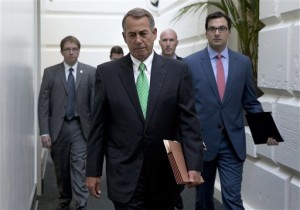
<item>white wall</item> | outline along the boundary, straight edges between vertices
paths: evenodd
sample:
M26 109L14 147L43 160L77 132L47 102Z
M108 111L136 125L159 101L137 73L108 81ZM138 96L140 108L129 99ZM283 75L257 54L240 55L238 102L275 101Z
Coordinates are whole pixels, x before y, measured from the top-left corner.
M29 209L36 189L35 164L35 102L35 87L36 79L35 75L36 69L36 29L35 25L36 19L35 14L36 4L36 0L26 0L22 1L14 0L2 0L0 3L0 98L0 133L1 137L0 144L0 209L3 210Z
M120 0L89 0L83 1L77 0L64 0L56 1L42 0L45 2L46 14L43 20L44 28L42 31L42 42L45 43L45 47L42 51L42 67L44 68L59 62L62 62L63 58L61 55L59 46L61 39L68 35L73 35L77 37L81 43L82 46L79 60L94 66L109 60L109 54L110 48L114 45L121 45L124 49L125 53L128 53L127 47L122 37L122 29L121 22L124 15L127 11L134 7L144 7L147 5L145 0L128 0L124 1Z
M246 209L268 210L275 209L295 210L300 209L300 161L299 137L300 121L300 74L299 59L300 55L299 32L299 23L300 6L299 0L261 0L260 15L266 26L260 33L258 76L258 84L266 94L260 99L263 104L265 111L272 111L277 125L285 140L279 147L255 146L248 128L246 126L247 138L247 151L248 157L245 163L243 185L242 190L243 198ZM170 22L176 13L183 5L193 2L192 0L160 0L159 7L156 11L149 7L149 0L62 0L58 1L52 0L42 0L45 4L46 11L45 17L42 21L42 49L42 68L63 61L59 51L59 44L61 39L70 34L77 36L82 44L81 54L79 60L95 66L109 60L109 51L111 46L120 45L128 52L127 48L121 35L122 30L121 21L124 14L133 7L141 7L151 10L155 18L159 34L163 29L171 27L177 31L179 40L178 55L184 57L205 47L206 43L204 25L206 12L201 16L197 14L193 16L188 16L176 23ZM236 34L233 32L230 43L230 48L237 49ZM220 200L220 190L219 183L217 180L215 196ZM157 39L155 50L160 53Z
M276 209L280 210L284 209L293 210L300 209L300 112L300 44L300 0L269 0L267 1L261 1L260 10L260 19L267 25L260 33L259 42L258 84L265 93L260 99L264 107L265 111L272 111L276 123L285 141L279 147L271 148L263 146L253 146L248 140L248 153L249 157L245 165L245 175L243 189L244 198L254 209ZM248 130L248 138L251 139L250 134Z

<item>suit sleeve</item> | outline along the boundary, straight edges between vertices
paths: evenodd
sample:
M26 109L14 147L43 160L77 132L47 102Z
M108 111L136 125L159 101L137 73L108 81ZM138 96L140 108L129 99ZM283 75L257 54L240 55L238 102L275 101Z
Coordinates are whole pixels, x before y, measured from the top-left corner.
M91 128L89 136L87 143L87 149L86 172L86 176L88 177L90 176L97 177L102 175L102 171L104 156L104 132L105 112L104 110L106 106L105 97L105 93L104 82L103 78L102 71L98 65L98 67L96 72L95 89L94 106L93 110Z
M190 73L186 64L184 70L180 87L179 99L180 117L179 132L180 140L182 141L183 149L185 156L187 166L188 170L194 170L202 172L203 165L202 150L203 144L200 129L200 122L197 116L195 108L195 100L194 89L193 87Z
M251 62L249 58L247 56L245 65L246 67L246 81L243 93L243 99L242 97L243 106L247 113L248 112L252 113L259 112L263 112L263 109L260 102L257 99L257 98L254 85L254 81L252 71Z

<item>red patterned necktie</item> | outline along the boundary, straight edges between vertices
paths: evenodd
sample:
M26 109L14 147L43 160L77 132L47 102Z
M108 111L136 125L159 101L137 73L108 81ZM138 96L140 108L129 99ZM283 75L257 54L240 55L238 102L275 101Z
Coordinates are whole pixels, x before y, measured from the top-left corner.
M219 95L222 102L225 90L225 77L224 70L222 62L222 56L223 55L219 54L217 56L217 85L219 93Z

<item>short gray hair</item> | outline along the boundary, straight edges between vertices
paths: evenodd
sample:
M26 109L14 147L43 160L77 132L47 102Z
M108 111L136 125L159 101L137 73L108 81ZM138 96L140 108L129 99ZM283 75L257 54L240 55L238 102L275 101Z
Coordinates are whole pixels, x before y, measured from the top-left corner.
M127 12L125 16L123 17L122 24L123 31L125 31L125 24L126 18L130 16L137 19L144 17L147 17L149 21L150 29L153 30L154 30L155 26L155 22L153 17L151 13L148 11L142 8L135 8Z

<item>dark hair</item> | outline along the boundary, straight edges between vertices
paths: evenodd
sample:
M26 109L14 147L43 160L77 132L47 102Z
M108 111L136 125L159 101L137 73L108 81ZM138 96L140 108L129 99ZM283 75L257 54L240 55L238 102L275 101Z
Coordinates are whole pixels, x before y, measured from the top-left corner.
M144 9L140 8L135 8L127 12L125 16L123 17L122 24L123 31L125 31L125 22L126 18L130 16L137 19L144 17L147 17L149 21L149 25L151 30L154 30L155 26L155 22L153 17L151 13Z
M219 11L217 12L216 12L209 14L206 18L205 28L207 31L208 26L208 22L212 19L220 18L224 17L227 21L229 31L231 28L231 24L232 22L228 15L226 15L226 14Z
M81 47L81 45L79 41L76 37L72 36L68 36L66 37L61 40L60 47L61 51L63 51L63 48L66 42L68 42L75 43L78 47L79 50Z
M110 55L111 57L113 53L120 54L124 54L122 47L118 46L114 46L111 48Z

